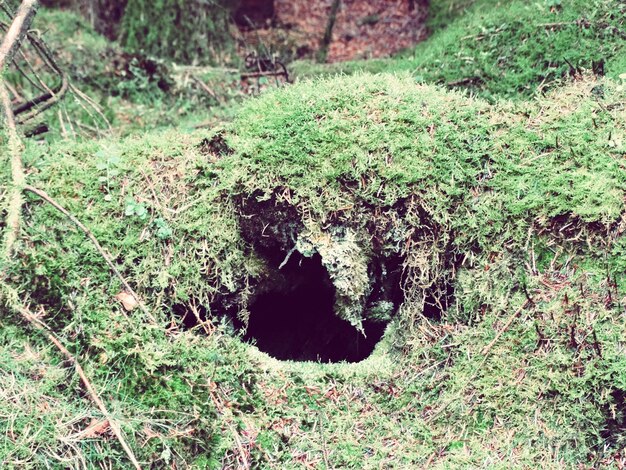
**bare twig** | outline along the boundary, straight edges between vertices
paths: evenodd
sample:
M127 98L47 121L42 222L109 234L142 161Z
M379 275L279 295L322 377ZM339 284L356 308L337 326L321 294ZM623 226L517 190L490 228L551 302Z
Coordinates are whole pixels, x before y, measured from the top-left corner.
M203 81L196 76L192 74L190 74L190 78L194 81L210 96L218 102L218 104L221 104L221 101L215 92Z
M447 81L446 86L451 87L459 86L472 85L479 84L483 81L480 77L476 76L471 76L473 77L468 77L460 79L455 81L448 82Z
M12 185L8 199L6 222L6 230L4 238L3 251L3 261L7 261L12 254L13 248L18 236L20 224L20 216L23 203L22 189L25 183L25 178L21 155L23 149L23 145L18 135L9 95L3 80L0 80L0 103L4 112L4 118L8 136L8 156L10 160L12 177Z
M8 63L10 63L19 47L26 34L35 15L38 4L38 0L23 0L12 23L4 37L0 47L0 73L3 73L4 69Z
M44 86L41 85L41 80L35 72L34 74L40 83L36 83L23 69L19 64L18 60L15 57L13 60L13 65L18 72L29 82L31 86L36 89L43 93L46 92L48 87L44 84ZM34 69L24 54L20 50L19 55L23 58L26 65L33 73Z
M13 96L12 101L22 102L25 101L24 99L19 93L15 87L10 84L11 83L6 82L5 84L11 95Z
M282 70L278 70L280 71L264 71L248 73L242 73L241 75L241 79L254 78L264 77L283 76L287 77L288 76L286 72Z
M70 84L70 88L71 92L79 98L81 98L77 101L81 108L86 111L89 116L93 119L96 126L98 132L101 132L98 127L97 120L93 116L90 110L86 106L82 104L81 100L85 101L95 112L102 121L106 124L106 128L110 131L112 127L109 121L103 113L101 107L94 101L88 96L79 89L72 84Z
M86 235L107 264L111 270L120 281L126 290L137 302L142 311L155 326L157 324L156 320L139 297L114 265L110 257L89 229L84 225L71 213L52 198L44 191L29 185L25 185L24 190L36 195L52 206L64 215Z
M108 422L115 435L136 470L140 470L142 468L124 437L120 424L112 417L98 393L88 378L80 364L70 352L53 333L47 325L42 320L32 313L25 306L12 306L17 309L24 319L28 321L35 328L47 337L50 342L59 350L68 361L74 365L76 371L85 387L90 398L96 405Z
M10 97L3 78L4 70L7 64L11 62L32 21L38 5L37 0L24 0L20 6L18 12L0 44L0 103L3 110L4 118L8 136L8 156L10 160L12 176L12 186L8 201L6 224L6 230L4 240L3 261L7 261L10 257L19 232L20 217L23 201L22 191L25 183L25 177L23 169L22 158L23 145L17 131L14 114L12 110Z
M509 329L514 320L518 317L521 312L529 306L531 302L528 299L525 303L512 314L509 317L506 322L503 326L498 332L492 341L482 350L481 355L484 357L479 367L479 370L485 362L490 352L493 347L498 341L503 334Z
M22 104L13 111L17 115L27 111L36 106L38 107L27 114L19 119L18 123L21 124L33 118L37 115L49 108L59 101L67 91L69 84L67 77L64 73L61 77L61 82L55 91L45 93L27 102Z

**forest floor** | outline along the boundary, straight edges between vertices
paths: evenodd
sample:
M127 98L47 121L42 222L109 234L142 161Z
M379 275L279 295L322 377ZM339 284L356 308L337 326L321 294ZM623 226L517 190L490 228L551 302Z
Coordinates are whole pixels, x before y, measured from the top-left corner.
M139 306L85 236L55 208L27 195L16 253L6 272L0 328L0 460L2 468L132 468L123 440L144 468L623 468L626 464L626 262L626 164L626 3L616 0L448 1L431 1L430 38L393 58L332 64L288 63L294 84L242 79L238 68L180 66L126 52L91 31L79 17L64 11L41 10L35 22L76 85L95 100L99 113L90 112L74 94L44 116L49 132L27 141L24 157L28 183L46 191L90 229L143 303ZM5 292L16 294L34 317L44 322L79 364L109 411L105 414L91 399L74 363L12 308L15 298ZM4 219L10 173L0 171L0 205Z

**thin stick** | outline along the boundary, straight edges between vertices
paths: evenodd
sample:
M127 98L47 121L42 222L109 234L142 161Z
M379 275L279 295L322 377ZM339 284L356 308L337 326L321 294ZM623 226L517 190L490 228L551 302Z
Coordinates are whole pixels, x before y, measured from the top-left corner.
M96 113L104 122L108 130L111 131L112 127L109 121L103 113L99 105L95 102L88 96L79 89L72 84L70 84L70 91L80 98L77 102L78 102L83 109L91 116L91 112L82 104L80 99L84 100ZM97 122L94 118L94 122L97 127Z
M284 71L263 71L259 72L243 73L240 75L241 79L252 78L264 77L281 76L287 76L286 72Z
M20 225L20 216L23 203L22 189L25 183L25 178L21 155L23 146L18 134L9 96L8 91L3 80L0 80L0 103L3 110L5 124L7 129L8 137L8 156L10 160L12 179L12 186L8 201L6 221L6 230L4 238L3 261L8 261L12 253L13 247L18 237Z
M508 330L515 319L531 302L528 300L510 316L505 324L498 332L492 341L482 350L481 355L484 357L479 368L483 365L486 360L488 355L493 347L498 341L503 334Z
M192 74L189 74L190 78L194 81L210 96L215 99L218 103L219 104L221 104L221 100L220 100L215 92L203 81L199 79L199 78Z
M36 108L24 116L19 118L19 125L31 119L51 107L61 99L67 91L69 83L66 76L62 74L60 86L52 93L48 93L41 95L34 99L17 107L14 114L19 114L37 106Z
M120 281L129 294L134 298L143 312L149 319L153 325L157 324L156 320L131 287L115 266L107 253L89 229L84 225L71 213L57 202L44 191L29 185L25 185L24 190L36 195L46 202L50 204L56 209L64 215L86 235L92 243L98 252L103 258L111 270Z
M46 336L51 343L53 343L66 359L74 365L75 369L86 389L89 396L107 420L117 439L120 443L126 454L131 461L136 470L140 470L142 468L124 437L123 432L118 422L111 416L96 390L89 380L82 367L76 359L55 336L47 325L39 318L30 312L26 307L20 306L15 306L19 312L29 323Z
M20 218L23 202L22 190L25 183L25 177L22 160L23 145L17 131L14 114L12 110L10 97L3 78L4 70L8 63L12 61L33 20L38 4L37 0L23 0L17 13L12 23L8 29L0 45L0 100L8 135L8 149L12 175L11 191L8 201L6 224L7 228L4 239L3 262L10 259L14 245L18 237L20 225Z
M29 28L35 15L38 4L38 0L23 0L12 23L4 37L0 47L0 73L3 73L5 67L13 58Z

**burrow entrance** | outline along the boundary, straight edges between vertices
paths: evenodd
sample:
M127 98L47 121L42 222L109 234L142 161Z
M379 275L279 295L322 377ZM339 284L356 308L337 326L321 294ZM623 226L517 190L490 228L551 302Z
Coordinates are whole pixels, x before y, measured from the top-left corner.
M369 244L370 238L385 237L380 232L371 237L360 235L343 225L328 225L321 230L305 228L295 208L290 205L278 204L272 199L260 201L252 196L237 201L240 211L240 233L250 249L250 256L258 259L262 267L256 276L246 281L247 291L216 298L209 308L215 320L225 319L245 342L256 345L260 350L279 360L330 362L358 362L368 357L382 337L387 326L405 300L402 284L404 257L392 250L383 250L381 245ZM447 307L447 301L439 302L434 288L426 296L423 314L430 319L439 320ZM186 328L193 328L206 318L207 311L202 307L192 310L180 305L177 313ZM451 290L443 296L451 298Z
M239 324L239 328L244 332L243 339L275 358L283 360L333 362L358 362L368 357L384 333L386 322L363 321L364 334L359 331L347 321L340 318L334 313L335 299L335 289L318 253L308 258L295 253L279 270L273 271L268 279L260 286L249 307L250 314L247 326Z

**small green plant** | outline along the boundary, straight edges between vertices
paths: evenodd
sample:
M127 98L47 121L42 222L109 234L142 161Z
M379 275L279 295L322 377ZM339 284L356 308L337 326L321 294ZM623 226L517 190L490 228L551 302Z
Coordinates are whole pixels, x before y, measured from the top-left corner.
M138 202L133 198L129 197L126 201L125 209L124 214L128 217L135 217L142 221L146 220L149 215L148 210L144 203Z
M120 174L121 156L119 148L114 145L103 147L94 154L97 160L96 168L100 173L98 180L105 190L104 200L108 202L112 200L111 191L117 184L116 179Z
M166 240L172 238L173 231L170 225L164 219L159 217L155 219L154 224L156 228L156 233L157 237L161 240Z

